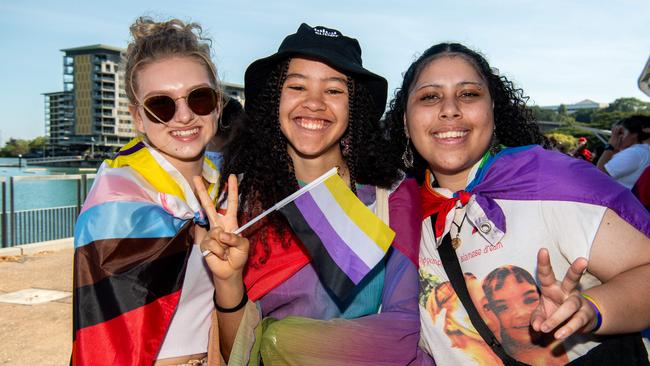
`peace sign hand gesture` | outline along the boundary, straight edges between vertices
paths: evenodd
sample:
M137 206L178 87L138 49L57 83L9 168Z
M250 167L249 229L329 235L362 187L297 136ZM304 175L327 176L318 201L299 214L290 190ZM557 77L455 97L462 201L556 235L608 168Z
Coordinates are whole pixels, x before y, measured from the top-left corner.
M541 248L538 253L537 260L537 273L540 283L541 294L539 305L531 315L530 323L535 331L549 333L559 327L554 334L555 339L564 339L588 325L594 323L596 313L590 305L580 294L578 286L583 273L587 266L587 259L578 257L571 265L562 281L557 281L550 262L550 257L547 249Z
M204 255L207 263L216 278L226 281L236 276L240 278L248 257L249 243L248 239L232 233L238 228L237 216L238 204L237 178L231 174L228 179L227 211L225 215L219 215L203 183L202 177L193 177L196 192L210 224L210 229L200 242L200 248Z

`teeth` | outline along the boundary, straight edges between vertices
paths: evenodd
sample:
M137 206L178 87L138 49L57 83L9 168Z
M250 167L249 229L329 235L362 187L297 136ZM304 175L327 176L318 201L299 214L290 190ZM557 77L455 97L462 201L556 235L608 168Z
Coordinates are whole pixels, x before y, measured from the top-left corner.
M176 130L171 132L172 136L187 137L198 133L199 129L197 128L193 128L195 129L187 130Z
M299 118L301 119L296 119L296 123L301 127L310 130L320 130L325 128L326 124L324 120L318 119L311 119Z
M442 132L436 133L433 135L437 138L443 139L448 138L459 138L464 136L469 132L467 131L448 131L446 132Z

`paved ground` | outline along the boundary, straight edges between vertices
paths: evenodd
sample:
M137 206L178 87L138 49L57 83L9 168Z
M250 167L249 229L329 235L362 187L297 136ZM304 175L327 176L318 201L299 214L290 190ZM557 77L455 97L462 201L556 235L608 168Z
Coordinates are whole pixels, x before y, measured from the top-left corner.
M19 305L0 302L0 365L68 365L70 358L72 325L71 296L63 299L36 305ZM36 254L20 255L8 255L0 249L0 295L30 288L72 292L72 272L73 250L68 247L52 251L38 252L38 248L48 248L43 245L36 245L27 252Z
M71 345L72 319L71 310L71 296L63 299L36 305L23 305L0 303L0 365L69 365ZM28 288L46 289L71 292L72 288L72 271L73 249L66 249L21 256L0 256L0 295Z

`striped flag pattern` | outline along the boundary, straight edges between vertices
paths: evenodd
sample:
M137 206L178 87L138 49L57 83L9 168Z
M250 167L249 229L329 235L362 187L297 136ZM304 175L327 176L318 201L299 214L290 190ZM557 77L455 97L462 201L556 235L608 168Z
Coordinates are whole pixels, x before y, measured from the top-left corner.
M122 148L115 159L105 161L101 167L75 226L75 241L73 291L73 345L71 365L152 365L155 361L179 301L187 263L193 244L192 234L193 222L199 206L185 181L178 178L180 173L137 138ZM215 182L219 175L213 162L206 158L204 162L204 178ZM213 196L217 189L213 183L208 189Z
M86 245L77 244L74 257L75 272L74 285L73 325L74 329L72 364L77 365L119 365L150 364L154 361L179 300L191 241L188 233L192 222L187 222L177 234L170 237L130 238L96 240ZM161 217L152 212L153 217Z
M340 299L344 300L362 280L384 257L396 234L364 204L347 186L338 174L332 174L319 184L309 187L290 202L278 209L286 217L290 225L302 242L312 258L312 262L324 284Z

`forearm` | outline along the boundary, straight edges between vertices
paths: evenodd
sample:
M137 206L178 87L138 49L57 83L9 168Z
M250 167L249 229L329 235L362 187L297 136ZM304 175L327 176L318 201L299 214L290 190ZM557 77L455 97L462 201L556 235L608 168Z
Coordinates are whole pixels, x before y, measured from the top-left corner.
M244 313L245 307L233 312L221 312L217 310L219 329L219 336L221 352L225 360L228 360ZM215 290L215 300L218 305L223 308L234 308L240 303L244 295L244 289L243 280L240 275L235 278L225 281L214 278Z
M605 168L605 164L611 160L615 153L615 151L611 150L604 150L599 159L597 163L597 167L602 171L608 174L609 174Z
M386 266L384 287L382 298L382 312L355 319L336 319L328 321L291 317L275 322L266 329L262 342L262 349L265 365L281 364L298 365L320 364L337 365L357 364L362 365L427 365L432 363L430 358L418 351L419 333L420 326L418 300L418 275L414 264L399 251L393 250Z
M295 317L289 317L273 323L265 330L261 346L262 357L265 365L311 365L316 364L339 365L403 365L412 364L419 358L418 364L430 364L423 355L417 355L417 345L419 338L419 317L406 313L382 313L351 320L339 319L326 321Z
M598 304L601 310L602 318L602 325L596 334L609 334L628 333L642 330L650 327L650 277L650 263L621 273L611 278L607 283L583 291L593 298Z

